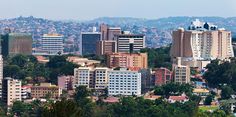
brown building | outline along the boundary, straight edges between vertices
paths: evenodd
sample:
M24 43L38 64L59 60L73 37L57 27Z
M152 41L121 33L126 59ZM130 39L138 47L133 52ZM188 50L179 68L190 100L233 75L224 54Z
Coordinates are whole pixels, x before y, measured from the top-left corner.
M59 87L55 85L51 85L51 83L41 83L40 86L32 86L31 90L31 94L32 98L44 98L48 96L51 98L59 98L62 93L61 87L60 89Z
M147 53L112 53L107 55L107 63L108 67L113 68L117 67L121 67L133 69L135 68L136 70L143 69L148 67L147 58Z
M159 68L155 70L155 85L156 85L160 86L170 82L172 81L172 73L169 69L165 68Z
M121 28L119 27L109 27L109 26L105 24L101 24L100 27L100 31L102 35L102 38L100 39L105 40L114 40L114 35L121 34Z
M102 55L110 53L114 53L117 52L116 43L116 41L112 40L104 40L97 42L97 55Z

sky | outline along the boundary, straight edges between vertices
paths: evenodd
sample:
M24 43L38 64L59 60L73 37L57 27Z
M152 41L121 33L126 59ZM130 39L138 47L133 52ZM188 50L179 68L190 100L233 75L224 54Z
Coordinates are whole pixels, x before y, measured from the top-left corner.
M20 16L31 16L50 19L57 20L89 20L100 17L131 17L138 18L155 19L164 17L177 16L211 16L232 17L236 17L236 0L0 0L1 5L0 8L0 19L12 18Z

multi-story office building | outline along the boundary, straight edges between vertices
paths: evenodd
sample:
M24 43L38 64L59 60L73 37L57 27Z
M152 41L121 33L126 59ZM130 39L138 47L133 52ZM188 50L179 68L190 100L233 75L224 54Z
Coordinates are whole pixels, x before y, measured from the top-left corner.
M177 83L181 84L185 84L190 82L190 67L188 66L181 65L181 59L179 56L177 59L177 65L173 65L174 75L174 82Z
M55 85L53 85L50 83L40 83L40 85L38 86L32 86L31 89L31 97L34 98L38 99L39 98L44 98L48 96L51 98L59 98L62 93L62 89Z
M81 54L83 55L92 54L96 54L97 44L101 39L101 33L99 32L82 32L81 35L81 39L80 44L81 48L80 51L81 49Z
M63 41L63 37L64 39L63 35L57 34L44 34L42 37L42 54L45 55L58 55L63 54L64 46Z
M141 94L141 73L139 73L136 71L129 71L122 69L121 70L117 70L109 71L108 75L109 77L108 94L111 95L125 95L129 96L134 95L140 96Z
M113 53L117 52L117 48L116 41L114 40L102 40L98 42L97 43L97 55L102 55L106 54Z
M209 23L205 23L201 22L199 20L195 20L197 21L192 22L192 24L187 31L182 28L178 29L177 31L173 31L173 43L171 49L171 54L172 58L179 57L190 60L206 60L223 59L231 57L235 57L234 56L232 45L231 32L224 29L220 29L216 26Z
M17 54L31 55L32 53L32 35L24 33L11 33L7 34L1 36L2 41L1 43L2 49L1 47L2 53L2 54L4 57L9 56L7 55L13 56Z
M1 54L0 57L0 100L2 97L2 87L3 73L3 59Z
M142 69L137 72L141 73L141 88L142 86L141 90L142 88L142 93L146 93L146 92L151 90L149 89L153 89L155 86L155 76L152 70L150 69Z
M145 36L141 34L131 34L125 33L123 34L115 35L115 39L117 42L117 52L125 52L127 53L140 52L141 49L145 48Z
M110 27L104 24L101 24L100 27L100 31L102 36L101 40L114 40L115 35L121 34L121 28L119 27Z
M63 90L72 90L73 88L73 86L74 76L59 76L58 79L58 86Z
M137 70L141 69L146 68L148 67L147 54L148 53L112 53L107 55L107 63L108 67L112 68L119 67L134 69L134 70L136 69Z
M94 72L92 67L78 67L80 68L75 68L74 71L74 81L73 85L74 83L74 88L78 87L79 86L87 86L89 88L94 88Z
M166 68L159 68L155 70L155 85L156 85L160 86L170 82L172 81L172 72Z
M21 81L16 79L14 79L7 77L8 78L4 78L2 84L2 99L3 103L7 105L7 106L11 106L12 105L14 101L21 101Z
M79 67L74 70L74 78L75 76L74 83L74 87L81 86L81 85L83 86L87 86L89 88L101 89L105 89L107 87L108 81L108 73L109 69L105 67L98 67L94 68L90 67Z

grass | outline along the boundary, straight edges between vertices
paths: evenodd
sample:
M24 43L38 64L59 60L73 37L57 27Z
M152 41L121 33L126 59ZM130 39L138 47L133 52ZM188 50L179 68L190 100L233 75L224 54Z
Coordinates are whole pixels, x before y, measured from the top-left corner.
M217 107L219 106L199 106L199 109L203 111L211 111L209 110L213 111L219 108Z

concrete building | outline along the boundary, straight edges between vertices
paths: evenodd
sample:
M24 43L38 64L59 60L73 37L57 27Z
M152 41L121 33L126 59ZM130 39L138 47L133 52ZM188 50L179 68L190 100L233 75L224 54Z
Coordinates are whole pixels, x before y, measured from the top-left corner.
M92 54L96 54L97 45L97 41L98 43L101 39L101 33L99 32L82 32L81 35L80 47L81 47L80 51L82 55Z
M38 86L32 86L31 91L31 97L34 98L38 99L41 98L46 98L48 96L51 98L57 98L55 99L59 98L62 93L62 89L55 85L53 85L50 83L40 83L40 85Z
M12 105L14 101L19 101L23 100L21 98L21 81L16 79L14 79L7 77L8 78L4 78L2 84L2 99L3 103L7 105L7 106L11 106Z
M1 54L0 57L0 100L2 97L2 87L3 73L3 59Z
M80 68L75 68L74 71L74 79L75 77L74 81L73 85L74 83L74 88L78 87L79 86L87 86L89 88L94 88L94 73L93 68L89 67L78 67Z
M171 55L172 59L176 58L177 57L182 57L182 61L204 61L208 60L208 61L216 59L225 59L230 57L234 57L233 49L232 47L232 43L231 32L224 29L217 28L217 26L207 23L199 22L201 21L197 20L193 22L192 23L192 24L187 31L182 28L178 29L177 31L173 31L173 41L171 49ZM197 62L193 62L195 63L191 63L192 65L199 66Z
M155 87L155 78L153 73L151 69L142 69L137 72L141 73L141 81L142 93L146 93L147 91L151 91L149 90Z
M108 71L111 69L107 68L98 67L94 69L95 75L94 74L95 78L95 89L99 89L97 90L102 89L103 89L107 88L108 84Z
M32 35L24 33L11 33L3 35L1 37L2 40L1 45L2 48L1 49L2 54L4 57L17 55L17 54L32 55Z
M42 37L42 52L39 52L43 55L56 55L63 54L64 52L64 42L63 44L64 39L63 41L64 36L59 34L44 34Z
M140 96L141 94L141 73L139 73L136 71L130 71L123 69L119 70L115 70L109 71L109 77L108 94L111 95L124 95L128 96L135 95Z
M84 58L73 56L71 56L67 58L67 62L68 61L81 66L84 67L93 67L101 63L100 61L94 60L89 60L88 58Z
M31 87L33 86L22 86L21 89L21 96L22 100L25 100L30 98L31 96Z
M125 33L123 34L115 35L115 39L117 42L117 52L123 52L127 53L140 52L141 49L145 48L145 36L141 34L129 34Z
M62 89L63 90L72 90L73 88L73 86L74 76L59 76L58 79L58 87Z
M97 53L95 54L99 55L103 55L106 54L113 53L117 52L117 45L115 40L102 40L98 42L97 43Z
M89 67L80 67L75 69L74 70L74 78L75 76L74 83L74 87L77 87L82 85L83 86L87 86L89 88L96 89L100 90L98 89L103 89L107 88L108 80L108 73L109 69L105 67L95 67L97 68Z
M173 65L174 75L174 82L176 83L183 84L190 83L190 67L188 66L181 65L181 59L180 57L176 58L178 59L177 65Z
M157 68L155 71L155 85L158 86L164 85L168 83L172 82L172 73L169 69L165 68Z
M148 68L147 53L112 53L107 55L107 66L111 68L120 67L134 69L139 70L144 68Z

